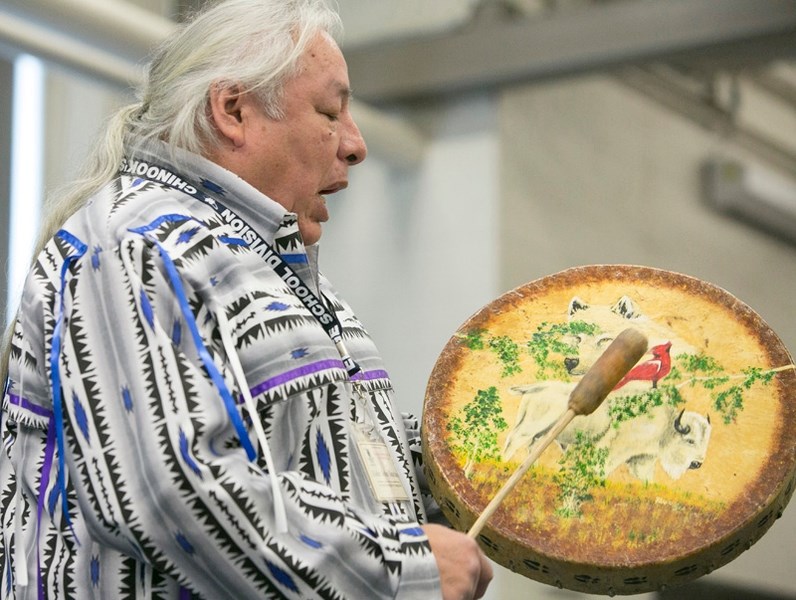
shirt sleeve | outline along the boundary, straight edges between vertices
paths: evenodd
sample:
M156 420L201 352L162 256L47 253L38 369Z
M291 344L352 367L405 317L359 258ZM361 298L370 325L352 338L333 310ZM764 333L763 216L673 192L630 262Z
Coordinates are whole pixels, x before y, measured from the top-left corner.
M416 471L421 493L429 522L441 524L449 525L449 521L445 517L432 493L425 474L425 469L422 449L421 426L420 420L413 413L404 412L402 416L407 437L412 461Z
M127 238L115 251L91 252L73 268L64 301L63 347L58 361L63 394L70 486L74 488L79 508L74 518L76 528L170 575L204 597L434 598L440 596L437 566L423 531L417 523L400 522L361 511L328 487L295 470L284 470L271 478L250 425L251 416L238 406L234 377L220 342L202 333L213 316L188 288L181 289L169 268L199 257L185 253L176 260L166 256L156 241ZM276 531L273 482L277 480L287 519L287 532Z

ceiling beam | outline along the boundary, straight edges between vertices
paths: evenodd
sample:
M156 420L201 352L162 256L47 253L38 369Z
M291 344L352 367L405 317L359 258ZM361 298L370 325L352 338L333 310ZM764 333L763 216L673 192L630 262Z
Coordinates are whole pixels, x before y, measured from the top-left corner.
M437 96L477 89L483 90L507 84L571 75L664 59L699 59L716 62L717 58L748 61L752 58L761 62L784 56L796 57L796 3L792 0L623 0L552 12L540 16L479 20L457 32L448 32L444 35L363 46L344 50L356 95L365 101L378 102Z
M11 56L20 51L29 53L77 72L112 84L117 87L127 90L141 83L144 73L143 66L127 58L111 52L91 43L84 38L79 38L42 26L37 23L3 11L0 6L0 51Z
M14 21L41 28L44 33L48 30L57 35L73 37L76 42L91 46L97 50L114 55L116 59L131 62L143 62L155 46L174 31L176 24L170 20L138 6L126 0L0 0L0 13L9 23Z

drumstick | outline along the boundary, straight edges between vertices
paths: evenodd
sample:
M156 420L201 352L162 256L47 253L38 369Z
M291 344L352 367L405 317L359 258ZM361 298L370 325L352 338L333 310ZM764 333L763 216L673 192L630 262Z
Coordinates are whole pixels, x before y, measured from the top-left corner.
M559 435L575 416L591 414L602 402L626 373L630 370L645 353L648 347L647 338L636 329L626 329L619 334L583 377L571 393L568 402L568 408L538 444L522 464L491 500L467 534L470 538L476 538L485 524L509 493L546 448Z

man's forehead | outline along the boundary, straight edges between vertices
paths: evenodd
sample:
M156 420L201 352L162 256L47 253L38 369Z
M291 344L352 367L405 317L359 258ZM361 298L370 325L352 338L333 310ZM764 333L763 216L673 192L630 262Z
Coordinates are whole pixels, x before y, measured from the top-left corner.
M319 34L306 50L301 59L302 66L296 76L295 80L303 80L316 88L320 87L336 96L346 99L351 97L353 93L348 80L347 66L341 51L332 38L325 34Z

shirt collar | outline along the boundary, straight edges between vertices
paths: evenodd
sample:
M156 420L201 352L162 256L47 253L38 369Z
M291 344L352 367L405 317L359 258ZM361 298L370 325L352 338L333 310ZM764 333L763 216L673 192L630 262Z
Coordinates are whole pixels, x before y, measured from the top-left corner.
M274 244L279 253L304 253L304 246L298 230L296 214L289 212L277 202L265 195L232 172L201 156L158 140L144 140L130 136L126 141L126 150L135 159L153 163L178 173L181 177L212 198L216 198L241 218L265 240Z

